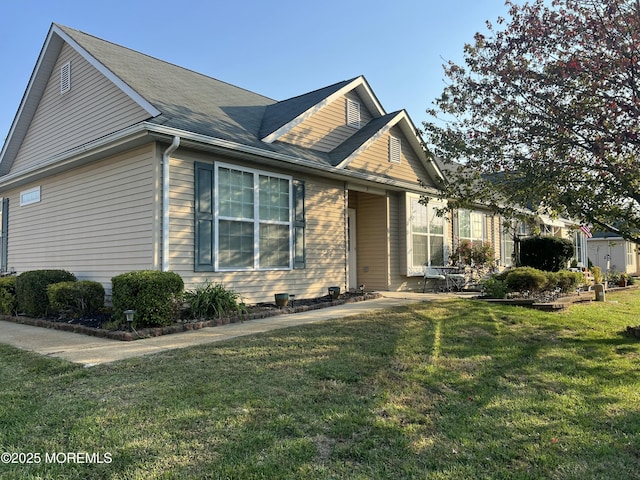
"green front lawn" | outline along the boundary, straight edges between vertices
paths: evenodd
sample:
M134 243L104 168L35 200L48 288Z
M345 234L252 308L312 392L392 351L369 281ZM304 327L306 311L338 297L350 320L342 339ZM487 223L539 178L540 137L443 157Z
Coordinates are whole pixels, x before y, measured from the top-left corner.
M41 461L26 465L0 463L1 479L143 479L162 478L305 479L348 478L371 479L640 479L640 341L621 335L626 326L640 324L640 290L609 294L606 304L575 305L568 312L552 314L464 300L447 300L275 332L89 368L0 346L0 452L39 453ZM69 452L85 452L93 457L68 456Z

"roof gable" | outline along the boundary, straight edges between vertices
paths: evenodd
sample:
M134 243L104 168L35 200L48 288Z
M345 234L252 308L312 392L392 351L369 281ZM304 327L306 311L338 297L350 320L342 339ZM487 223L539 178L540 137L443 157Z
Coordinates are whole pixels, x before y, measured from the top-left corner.
M380 104L363 76L359 76L351 80L344 81L325 88L283 101L268 107L260 134L260 138L267 143L272 143L312 116L320 110L349 92L355 89L374 116L380 116L385 114L384 109Z
M330 153L332 164L339 168L346 168L366 151L394 128L399 130L402 134L402 138L420 162L429 179L434 185L444 179L442 172L436 164L425 154L420 141L416 134L415 129L406 111L400 110L372 120ZM379 160L384 163L388 158Z
M0 154L0 176L8 173L28 131L46 88L62 48L65 43L69 45L91 65L96 68L141 107L148 112L150 116L157 116L160 112L107 69L93 58L86 50L81 47L58 25L52 24L23 97Z

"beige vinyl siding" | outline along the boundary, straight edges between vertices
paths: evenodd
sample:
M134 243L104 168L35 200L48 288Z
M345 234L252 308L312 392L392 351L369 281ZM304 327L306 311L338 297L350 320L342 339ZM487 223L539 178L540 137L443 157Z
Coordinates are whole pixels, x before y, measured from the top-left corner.
M230 163L229 159L211 156L179 149L171 159L170 223L170 269L181 275L185 282L185 288L192 289L208 281L221 284L239 293L246 303L273 302L275 293L289 293L301 298L311 298L326 295L328 287L336 285L344 289L346 284L345 195L342 183L316 177L310 177L262 166L263 171L287 174L305 181L306 235L306 268L280 271L194 272L194 162L209 162L220 161ZM253 168L257 165L242 164Z
M368 290L388 290L390 281L389 274L389 217L388 200L386 196L357 192L357 243L358 283L365 284Z
M369 174L373 174L397 180L406 181L417 184L416 178L421 178L427 185L432 183L423 165L406 138L398 127L393 127L370 145L368 148L355 158L350 161L346 168L348 170L356 171ZM389 161L389 139L390 135L401 139L402 144L401 151L401 160L399 164L393 163Z
M52 156L149 118L147 113L65 43L55 65L39 105L10 172L17 172L46 163ZM62 65L71 61L71 89L66 93L60 94L60 69Z
M110 277L126 271L157 268L158 260L154 253L158 232L158 214L156 194L157 164L154 160L154 147L148 146L62 173L10 193L8 266L20 272L37 269L67 269L82 279L97 280L110 289ZM20 207L19 192L39 185L41 189L41 202Z
M357 130L346 125L346 99L349 98L360 103L361 127L371 120L372 116L359 97L355 92L349 92L348 94L334 101L298 125L289 132L281 137L279 141L325 152L331 151L355 133Z
M406 212L406 203L404 195L394 192L390 192L388 196L389 204L389 256L390 284L389 289L393 291L408 290L414 290L418 288L418 284L415 277L406 277L407 233L406 222L405 218Z

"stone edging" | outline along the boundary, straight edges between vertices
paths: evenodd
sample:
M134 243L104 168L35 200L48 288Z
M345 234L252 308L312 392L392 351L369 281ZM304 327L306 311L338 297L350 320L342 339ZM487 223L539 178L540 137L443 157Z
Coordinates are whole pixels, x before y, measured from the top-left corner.
M272 317L287 314L300 313L324 308L380 298L380 293L366 293L361 296L354 296L344 299L340 299L309 305L302 305L295 307L286 307L276 310L271 310L209 320L180 323L163 327L139 329L135 332L107 330L62 322L58 322L21 316L0 315L0 319L21 324L58 330L121 341L130 341L193 330L197 330L207 327L213 327L222 325Z

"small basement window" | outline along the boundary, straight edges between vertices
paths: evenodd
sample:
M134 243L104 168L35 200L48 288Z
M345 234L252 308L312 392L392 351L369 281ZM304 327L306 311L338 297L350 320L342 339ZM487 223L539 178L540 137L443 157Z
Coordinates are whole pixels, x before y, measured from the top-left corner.
M360 112L360 103L354 100L347 99L346 107L347 125L353 128L360 129L361 125Z
M40 202L40 186L20 192L20 206L23 206L31 204Z
M69 61L61 66L60 75L60 93L63 94L70 91L71 85L71 66Z

